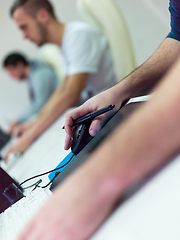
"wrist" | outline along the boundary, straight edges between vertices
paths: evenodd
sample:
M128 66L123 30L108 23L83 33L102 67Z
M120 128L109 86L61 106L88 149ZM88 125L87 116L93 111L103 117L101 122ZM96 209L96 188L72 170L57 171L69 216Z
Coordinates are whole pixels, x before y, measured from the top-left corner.
M120 83L117 84L117 90L116 88L117 94L118 97L119 95L119 98L121 101L123 103L129 100L132 96L131 88L128 83L129 80L127 79L122 80Z
M23 136L23 138L24 136L29 144L30 144L34 142L38 136L36 132L31 129L27 131L26 131Z
M30 124L26 132L25 131L26 136L29 140L30 143L31 141L31 143L37 139L46 129L47 128L46 123L44 120L44 119L39 118L35 118L31 123L30 121Z
M119 110L125 102L126 102L130 99L129 95L130 96L127 90L123 85L124 84L120 83L116 85L109 89L106 95L106 99L107 99L109 95L109 101L110 103L115 105L117 110Z

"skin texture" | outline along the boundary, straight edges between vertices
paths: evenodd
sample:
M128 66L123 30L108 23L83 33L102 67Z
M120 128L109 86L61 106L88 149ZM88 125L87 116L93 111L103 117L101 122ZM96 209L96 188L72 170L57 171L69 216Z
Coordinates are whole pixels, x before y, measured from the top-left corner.
M26 227L17 240L39 240L37 239L48 240L63 239L70 240L81 240L88 239L102 223L112 211L114 205L125 189L171 159L171 157L179 151L180 147L180 130L179 126L180 116L179 106L180 96L179 92L180 86L179 77L180 59L168 74L164 77L162 82L157 88L152 99L135 112L124 124L117 128L115 132L101 146L93 155L59 186L56 189L53 196L43 207ZM128 149L131 145L131 150Z

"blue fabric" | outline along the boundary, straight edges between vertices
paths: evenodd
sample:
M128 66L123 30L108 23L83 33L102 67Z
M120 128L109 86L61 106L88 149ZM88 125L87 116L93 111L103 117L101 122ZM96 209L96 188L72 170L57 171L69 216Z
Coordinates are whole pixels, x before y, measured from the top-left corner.
M170 0L169 6L169 10L171 15L171 31L168 35L167 37L169 37L177 40L180 41L180 0Z
M58 79L53 69L49 66L39 61L36 60L31 62L29 66L30 68L30 72L28 80L29 90L29 94L31 102L31 107L29 108L20 116L18 120L19 122L23 122L29 120L33 117L41 110L57 87L59 83Z

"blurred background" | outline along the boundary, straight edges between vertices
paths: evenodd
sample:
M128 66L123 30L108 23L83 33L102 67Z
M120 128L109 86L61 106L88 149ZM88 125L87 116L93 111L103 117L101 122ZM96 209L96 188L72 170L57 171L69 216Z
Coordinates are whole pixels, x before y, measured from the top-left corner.
M0 126L4 128L8 126L9 121L14 119L25 109L29 106L29 102L27 92L27 87L26 83L19 83L12 81L2 68L2 61L8 53L15 50L25 52L29 58L36 58L38 55L38 48L33 44L27 40L23 40L20 32L13 21L10 17L9 10L14 0L7 0L9 1L0 0L1 5L0 10L0 61L1 65L0 70ZM136 62L138 66L146 60L156 49L167 35L170 30L170 24L168 8L169 0L115 0L118 6L121 10L127 23L132 40L136 58ZM82 20L76 9L76 0L51 0L56 10L56 14L60 20L64 23L75 20Z

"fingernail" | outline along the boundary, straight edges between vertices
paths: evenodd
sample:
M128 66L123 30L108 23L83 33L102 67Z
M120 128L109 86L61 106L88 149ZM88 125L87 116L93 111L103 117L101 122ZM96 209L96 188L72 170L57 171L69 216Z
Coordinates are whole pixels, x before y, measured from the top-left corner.
M93 136L95 136L97 133L97 131L93 129L90 130L90 135Z

